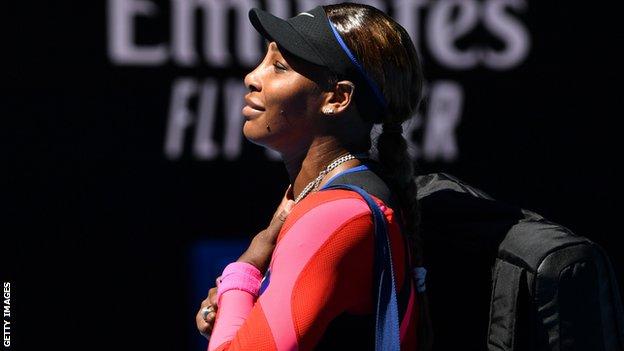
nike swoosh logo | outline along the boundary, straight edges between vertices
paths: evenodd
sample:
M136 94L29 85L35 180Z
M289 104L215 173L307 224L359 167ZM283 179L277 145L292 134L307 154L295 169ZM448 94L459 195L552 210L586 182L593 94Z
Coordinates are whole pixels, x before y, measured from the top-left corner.
M296 16L304 15L314 18L315 18L315 16L311 14L306 12L303 12L299 14Z

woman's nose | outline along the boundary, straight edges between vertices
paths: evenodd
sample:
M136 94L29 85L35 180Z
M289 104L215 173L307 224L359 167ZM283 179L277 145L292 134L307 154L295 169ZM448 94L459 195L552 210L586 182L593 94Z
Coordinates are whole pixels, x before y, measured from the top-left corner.
M258 75L258 71L260 66L257 67L251 72L246 75L244 79L244 83L247 88L251 91L260 91L261 89L261 84Z

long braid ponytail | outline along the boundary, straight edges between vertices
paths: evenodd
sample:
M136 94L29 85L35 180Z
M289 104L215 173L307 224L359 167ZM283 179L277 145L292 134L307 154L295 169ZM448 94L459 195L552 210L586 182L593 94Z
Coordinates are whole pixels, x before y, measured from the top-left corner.
M412 264L416 267L423 265L423 245L419 230L420 214L417 198L417 187L414 178L414 165L407 149L407 142L402 133L401 123L396 122L386 122L382 124L383 131L377 138L377 150L379 162L386 171L386 180L397 196L401 210L401 215L404 233L407 237L412 255ZM428 350L432 349L433 333L426 292L418 292L420 304L419 319L421 326L419 333L419 350Z
M417 196L417 188L414 179L414 166L407 150L407 142L402 134L401 124L396 122L387 122L382 124L383 129L382 133L378 137L376 146L380 163L387 172L386 174L387 180L397 196L400 206L402 212L401 217L403 221L405 234L407 235L411 246L413 263L418 266L422 265L423 261L422 243L419 234L420 212L418 207Z

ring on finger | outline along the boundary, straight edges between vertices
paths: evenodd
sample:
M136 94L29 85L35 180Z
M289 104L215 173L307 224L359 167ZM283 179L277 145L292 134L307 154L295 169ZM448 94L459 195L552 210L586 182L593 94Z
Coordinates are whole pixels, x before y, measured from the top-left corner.
M208 314L215 312L214 306L213 305L209 305L209 306L202 308L201 313L202 311L202 317L204 321L207 321L207 318Z

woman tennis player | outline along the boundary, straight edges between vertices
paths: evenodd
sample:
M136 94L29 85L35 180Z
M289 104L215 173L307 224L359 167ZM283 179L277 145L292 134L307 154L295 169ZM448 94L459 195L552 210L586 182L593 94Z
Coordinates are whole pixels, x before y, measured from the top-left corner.
M414 268L422 264L422 252L417 227L419 218L413 167L402 132L402 123L413 115L421 99L423 76L417 53L407 31L388 16L372 6L349 3L317 7L285 21L257 8L249 12L251 23L268 42L265 59L243 80L249 91L245 98L243 133L248 140L280 152L291 183L268 228L256 235L247 251L236 261L226 267L196 316L198 330L210 339L208 350L299 350L348 348L355 350L380 349L376 338L387 331L375 325L380 316L376 299L379 283L374 276L376 227L367 202L356 192L342 189L326 189L334 182L358 174L382 185L387 196L372 196L386 223L397 304L398 323L391 324L402 350L425 350L430 344L423 279L412 275ZM374 124L381 124L383 132L371 142L371 130ZM378 151L375 160L369 156L372 146Z

